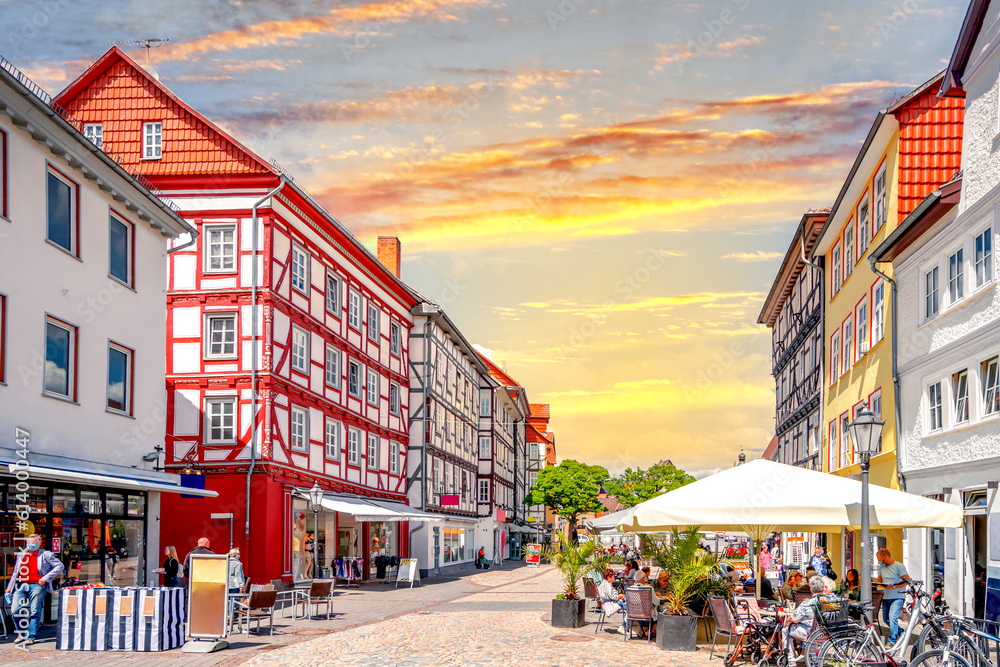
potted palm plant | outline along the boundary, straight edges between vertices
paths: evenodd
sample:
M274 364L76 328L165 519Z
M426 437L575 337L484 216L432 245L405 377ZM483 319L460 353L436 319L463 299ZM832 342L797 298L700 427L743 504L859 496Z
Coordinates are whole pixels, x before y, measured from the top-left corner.
M578 544L567 543L557 534L557 548L546 550L542 556L553 563L563 577L563 589L552 602L552 618L551 623L553 627L576 628L586 625L586 600L579 595L578 588L583 577L592 571L606 567L610 564L610 557L598 553L593 542Z
M657 621L657 644L660 649L692 651L697 649L697 616L689 609L692 603L711 594L724 592L726 584L714 576L720 571L720 563L715 556L700 550L697 529L681 532L674 528L669 540L659 542L651 540L644 544L644 551L652 554L661 569L669 574L669 581L666 587L659 595L664 608Z

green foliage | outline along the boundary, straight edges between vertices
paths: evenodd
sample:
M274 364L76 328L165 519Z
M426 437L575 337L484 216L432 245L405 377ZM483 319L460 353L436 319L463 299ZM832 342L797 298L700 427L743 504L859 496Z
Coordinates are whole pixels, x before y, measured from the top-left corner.
M699 543L700 537L696 528L689 531L681 532L675 528L667 539L655 536L641 535L643 553L653 557L661 569L669 573L670 578L667 592L661 597L669 614L674 615L685 614L688 606L692 599L700 595L716 594L728 592L728 584L715 576L719 573L721 564L713 554L700 550Z
M536 483L530 490L524 501L526 505L544 505L575 526L580 515L586 513L603 511L603 507L598 499L601 487L607 482L609 475L606 469L600 466L590 466L568 458L556 466L549 466L539 471Z
M638 504L695 481L692 476L672 465L665 465L658 464L651 466L648 470L627 468L619 477L610 480L608 488L609 492L617 497L620 503L626 507L633 507Z
M566 543L560 533L555 533L558 548L546 549L541 556L553 563L563 576L564 591L556 599L579 599L578 592L578 587L582 578L593 571L603 572L610 564L610 556L602 553L591 540L580 544Z

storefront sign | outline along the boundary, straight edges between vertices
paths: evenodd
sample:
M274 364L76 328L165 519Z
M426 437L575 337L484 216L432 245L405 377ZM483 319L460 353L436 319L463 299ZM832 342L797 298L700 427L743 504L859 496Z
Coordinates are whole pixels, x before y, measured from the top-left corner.
M539 567L541 555L541 545L537 544L528 544L526 547L526 562L529 567Z
M395 584L397 588L399 583L409 583L411 588L415 582L420 584L420 574L417 559L401 559Z
M53 537L51 540L51 549L52 553L56 554L61 553L61 537Z
M498 508L496 510L496 515L495 520L499 522L506 522L506 510Z
M188 606L189 629L187 634L192 638L216 639L226 637L226 626L228 589L228 555L202 554L191 554L190 567Z
M458 506L460 503L460 494L441 494L441 506Z

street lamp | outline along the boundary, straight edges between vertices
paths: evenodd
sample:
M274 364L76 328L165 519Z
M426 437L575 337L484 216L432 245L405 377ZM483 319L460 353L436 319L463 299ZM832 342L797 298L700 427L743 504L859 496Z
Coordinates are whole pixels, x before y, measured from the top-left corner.
M872 597L869 510L869 482L868 478L871 456L876 452L884 423L869 407L865 406L849 425L849 431L859 458L862 474L861 525L861 570L860 585L861 589L860 602L864 605L870 605Z
M318 486L318 482L314 482L314 486L309 490L308 495L310 500L311 508L314 513L314 542L313 547L314 551L313 558L313 579L317 578L317 573L319 565L318 557L319 553L318 511L322 506L322 501L324 497L324 491Z

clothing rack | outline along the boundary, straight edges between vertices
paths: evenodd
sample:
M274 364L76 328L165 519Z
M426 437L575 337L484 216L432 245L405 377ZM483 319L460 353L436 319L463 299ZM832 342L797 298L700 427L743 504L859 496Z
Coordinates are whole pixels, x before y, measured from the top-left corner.
M388 583L393 580L399 568L402 557L398 556L383 555L371 556L371 564L376 573L381 572L383 576L373 576L372 578L382 579L383 583Z
M362 579L363 575L364 559L360 557L338 557L333 561L334 571L334 578L337 580L342 580L346 582L346 587L359 587L356 581Z

